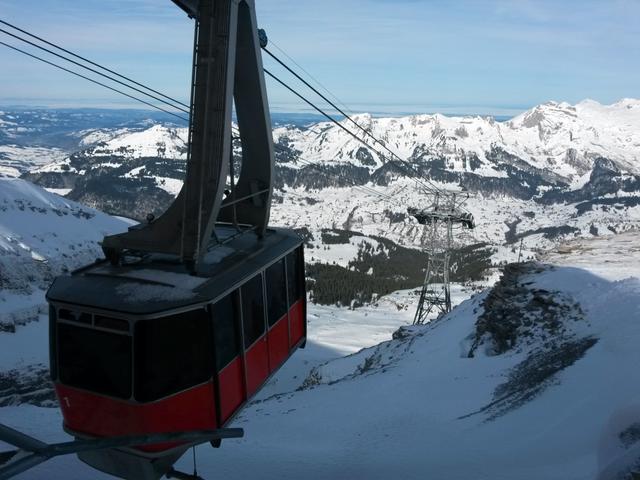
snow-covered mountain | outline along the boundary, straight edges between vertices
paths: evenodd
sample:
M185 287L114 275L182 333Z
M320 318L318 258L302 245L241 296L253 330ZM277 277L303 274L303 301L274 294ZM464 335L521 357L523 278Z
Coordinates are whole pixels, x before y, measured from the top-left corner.
M310 303L307 349L297 352L234 423L246 429L245 439L225 441L222 450L197 449L200 475L230 478L318 478L421 478L616 479L638 470L640 455L640 392L637 381L640 294L637 229L640 225L640 179L637 169L637 101L627 100L611 106L546 104L504 124L485 119L427 116L382 120L360 115L420 171L443 187L466 187L473 195L467 205L479 224L453 256L455 311L428 325L410 328L426 256L419 251L427 230L406 212L407 207L423 205L425 198L413 179L327 124L276 128L278 187L273 198L272 223L295 227L305 237L310 289L316 304ZM46 313L42 315L43 289L52 277L101 256L98 243L105 234L124 230L129 225L70 199L112 210L146 212L169 203L179 188L184 168L182 131L160 125L147 128L81 128L73 137L79 149L49 166L35 165L25 177L49 188L68 189L65 199L21 179L0 179L0 422L47 441L66 441L48 377ZM69 456L27 472L23 478L106 478ZM531 262L508 268L496 286L477 292L492 281L485 276L487 266L517 258L521 239L525 258L543 254L561 267ZM335 290L364 304L355 309L337 308ZM596 122L600 142L586 136ZM179 469L190 470L190 459L182 459ZM519 132L517 142L509 140L509 132ZM399 287L407 290L379 297Z
M440 115L417 115L400 118L375 118L369 115L358 115L353 119L405 159L418 174L442 188L462 189L471 195L467 207L475 216L479 228L466 234L465 244L486 243L494 247L493 263L517 259L517 245L522 240L526 258L534 256L536 251L573 238L614 234L640 227L640 100L625 99L610 106L587 100L575 105L551 102L536 107L504 123L485 117L447 117ZM276 188L272 219L274 224L291 226L308 232L311 260L318 263L336 263L344 267L356 260L361 249L378 246L378 236L406 247L422 248L427 231L407 213L407 208L424 206L428 200L406 166L379 155L383 147L367 148L334 124L324 122L305 126L287 125L273 129L276 146ZM82 147L64 159L44 166L35 166L24 178L84 204L115 214L145 218L148 213L161 214L180 189L185 170L186 130L159 124L152 127L84 130L74 133ZM325 230L346 230L367 236L342 242L327 243ZM355 129L348 119L342 125Z
M514 169L536 176L539 183L579 186L585 181L597 158L603 157L613 161L620 170L637 174L640 162L640 100L625 99L606 107L588 99L574 106L564 103L550 102L536 107L506 122L497 122L489 117L448 117L441 115L416 115L399 118L375 118L367 114L357 115L353 118L359 126L384 142L385 146L418 167L434 170L436 180L455 180L464 183L464 177L450 175L455 172L500 179L513 176ZM278 158L284 169L303 169L309 162L326 167L347 166L355 182L372 181L381 182L380 176L386 173L385 165L392 159L384 148L374 142L348 120L343 120L341 124L361 133L375 148L367 148L337 126L327 122L315 124L305 127L285 126L274 129ZM186 130L156 125L144 131L119 130L110 137L105 131L87 132L79 144L94 144L72 157L43 168L36 168L33 173L56 172L88 172L79 158L93 164L92 168L120 166L118 162L95 163L95 159L119 158L126 160L145 158L166 158L184 160L186 153ZM436 170L449 171L449 178L438 178ZM282 181L291 185L291 180L286 174ZM465 185L483 191L482 185ZM298 183L314 186L298 177Z
M624 99L612 105L602 105L592 100L585 100L575 105L553 102L539 105L506 122L498 122L490 117L451 117L440 115L415 115L399 118L375 118L368 114L355 115L353 119L362 128L383 141L385 145L405 159L416 161L435 155L447 160L447 166L454 171L472 171L480 175L503 177L505 172L495 168L495 152L501 150L526 162L531 166L572 181L591 170L595 158L605 157L619 164L622 169L637 172L640 159L640 100ZM347 162L373 171L391 160L390 155L348 120L342 120L343 125L363 134L384 156L366 148L343 130L327 121L305 127L284 126L274 129L274 137L277 143L294 150L305 159L317 163ZM120 156L127 158L154 157L184 159L186 152L186 129L155 125L144 131L125 129L82 130L76 134L80 138L79 145L92 147L85 152L86 156Z
M374 118L369 115L358 115L354 117L355 122L374 136L383 140L386 146L403 158L413 162L440 160L452 171L468 171L488 177L505 177L505 172L500 167L499 153L507 154L555 178L573 181L590 171L596 158L605 157L619 164L621 168L637 173L640 168L640 100L625 99L612 105L603 105L591 100L586 100L574 106L564 103L551 102L538 106L506 122L497 122L489 117L449 117L441 115L416 115L400 118ZM377 147L387 158L366 150L362 145L337 126L323 122L307 129L280 128L275 130L275 138L300 153L303 158L316 162L346 162L374 171L391 159L383 149ZM346 127L357 128L347 120L342 122Z
M577 180L592 169L595 158L604 157L614 161L623 169L636 174L640 168L640 100L624 99L612 105L602 105L592 100L586 100L574 105L566 103L549 102L535 107L506 122L498 122L490 117L451 117L440 115L415 115L399 118L375 118L368 114L354 115L354 121L403 158L416 162L434 155L446 160L448 168L453 171L471 171L480 175L503 177L505 172L496 167L495 152L501 150L526 162L531 166L569 180ZM343 130L327 121L306 128L287 126L276 128L273 133L276 142L295 151L306 160L318 163L335 163L345 162L374 171L392 159L386 151L363 134L384 156L366 148ZM82 131L80 145L91 146L84 155L97 157L120 156L130 159L152 157L186 159L186 129L155 125L145 131L118 130L109 134L108 130ZM342 125L363 133L348 120L343 120Z
M15 330L15 325L35 318L44 306L43 290L47 288L53 277L72 270L103 256L98 244L106 234L124 231L130 223L107 215L49 192L24 180L0 178L0 330Z
M131 134L145 130L161 122L171 125L170 118L167 114L132 110L14 108L0 109L0 176L17 177L41 166L62 161L74 152L91 147L99 143L127 133Z
M125 160L130 160L142 158L166 158L186 161L187 146L186 142L187 130L183 128L172 128L160 125L154 125L149 128L139 131L128 129L122 129L112 132L102 130L83 132L80 138L80 145L90 146L81 152L84 157L105 158L120 157ZM77 173L81 171L74 167L70 157L33 170L32 173L53 172L66 172ZM94 165L94 168L102 166L107 167L116 167L120 165L106 162L102 164Z
M574 106L552 102L538 106L507 122L498 122L488 117L447 117L440 115L417 115L400 118L374 118L367 114L353 117L359 126L382 139L385 145L405 159L423 176L444 184L457 185L471 191L529 199L549 189L578 189L587 181L598 158L607 158L621 171L636 174L640 157L640 100L626 99L606 107L593 101L584 101ZM92 145L48 166L35 168L29 178L49 188L68 188L77 176L96 176L157 178L154 185L174 195L178 185L168 179L179 180L184 168L186 130L156 125L146 130L84 131L79 143ZM336 125L325 122L302 127L290 125L274 129L280 186L302 186L308 189L371 183L381 185L407 175L407 171L380 154L386 152L380 145L368 149ZM342 125L359 131L348 119ZM168 164L160 160L176 160Z

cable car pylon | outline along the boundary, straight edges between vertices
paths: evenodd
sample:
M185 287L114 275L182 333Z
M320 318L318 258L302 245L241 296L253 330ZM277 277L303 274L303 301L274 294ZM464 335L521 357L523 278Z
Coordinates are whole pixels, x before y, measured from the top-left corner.
M414 316L413 325L419 325L426 323L433 312L439 315L445 314L451 311L450 275L450 261L453 244L453 229L456 224L469 229L475 228L475 222L472 214L462 209L467 197L456 193L438 191L431 194L431 204L423 209L408 208L408 213L416 218L421 225L427 226L427 238L425 244L425 250L428 256L424 279L417 308Z
M204 256L216 244L215 223L221 221L230 223L263 236L268 223L273 185L274 151L260 48L265 39L259 37L253 1L213 0L172 0L196 21L196 37L195 41L186 178L178 196L163 215L145 225L122 234L105 237L103 247L106 256L114 263L118 263L126 250L147 253L160 253L179 256L194 273L202 266ZM238 181L226 196L232 152L232 113L234 105L242 144L242 169Z
M268 40L257 28L254 0L172 0L195 21L187 168L182 190L164 214L119 235L105 236L102 245L105 258L55 279L45 296L49 304L50 373L67 433L76 438L70 443L49 445L0 424L0 440L17 448L0 454L0 480L4 480L56 456L72 453L92 468L126 480L158 480L167 474L174 478L197 479L172 467L190 447L207 441L217 448L223 439L242 437L242 429L228 428L232 421L298 348L305 348L307 331L303 240L291 229L268 227L273 186L274 150L261 53ZM235 107L243 159L236 179L232 163L232 114Z

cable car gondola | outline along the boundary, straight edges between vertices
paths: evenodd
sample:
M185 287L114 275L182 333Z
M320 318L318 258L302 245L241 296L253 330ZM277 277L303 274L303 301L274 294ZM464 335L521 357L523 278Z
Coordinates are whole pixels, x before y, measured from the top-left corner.
M272 137L259 45L267 42L266 36L258 34L253 0L172 0L196 21L187 171L182 191L164 214L122 234L104 237L104 259L55 280L46 295L50 306L50 370L64 420L64 429L79 440L78 457L92 467L125 479L154 480L172 471L172 465L194 442L172 432L211 432L225 427L277 369L306 341L306 302L303 241L291 230L268 227L274 159ZM13 474L42 461L48 450L9 428L0 434L34 454L30 465L14 465ZM231 121L234 104L242 146L242 168L236 181L232 160ZM238 431L216 432L214 444Z
M218 225L215 232L220 239L226 234L228 238L202 267L207 273L190 275L184 265L159 254L115 265L102 261L55 280L49 291L51 340L51 371L64 420L64 430L79 438L87 438L215 429L225 426L306 338L303 253L299 238L287 230L268 229L262 239L250 234L238 234L231 225ZM78 453L81 459L95 468L126 478L159 478L184 452L189 446L163 443L134 449L103 450Z

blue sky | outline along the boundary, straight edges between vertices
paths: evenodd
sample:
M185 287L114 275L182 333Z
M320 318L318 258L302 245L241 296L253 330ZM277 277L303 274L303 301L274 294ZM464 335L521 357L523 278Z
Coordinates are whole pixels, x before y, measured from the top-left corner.
M257 0L258 20L273 41L325 85L353 111L511 114L549 100L576 102L588 97L607 104L624 97L640 97L640 0L307 0ZM172 95L186 100L189 86L192 24L169 0L0 0L0 17ZM128 100L23 57L0 46L0 104L20 104L60 106L132 106ZM269 81L269 98L273 111L304 111L299 101Z

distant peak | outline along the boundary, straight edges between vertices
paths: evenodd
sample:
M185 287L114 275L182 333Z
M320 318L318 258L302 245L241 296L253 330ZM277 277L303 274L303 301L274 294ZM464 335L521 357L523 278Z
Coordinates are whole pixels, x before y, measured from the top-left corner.
M610 104L611 105L604 104L592 99L587 99L583 100L576 105L581 107L602 108L628 108L628 109L640 107L640 99L629 98L623 98L614 103Z
M613 104L613 106L626 107L639 107L640 105L640 99L628 98L622 98L617 102Z
M170 130L170 128L162 124L156 124L148 128L149 131L161 131L161 132Z
M357 124L364 128L370 128L373 123L373 116L369 113L358 113L350 116L353 121ZM345 122L348 124L352 123L346 118L340 122Z
M551 100L551 101L546 102L535 107L534 106L534 110L544 110L546 107L554 109L570 110L575 107L569 103L565 101L558 102L558 101Z
M358 113L351 115L351 119L352 118L356 120L370 121L372 119L372 115L369 113L365 113L367 112L363 113Z
M586 98L578 103L576 106L591 106L589 105L597 106L601 106L601 105L598 101L588 98Z

